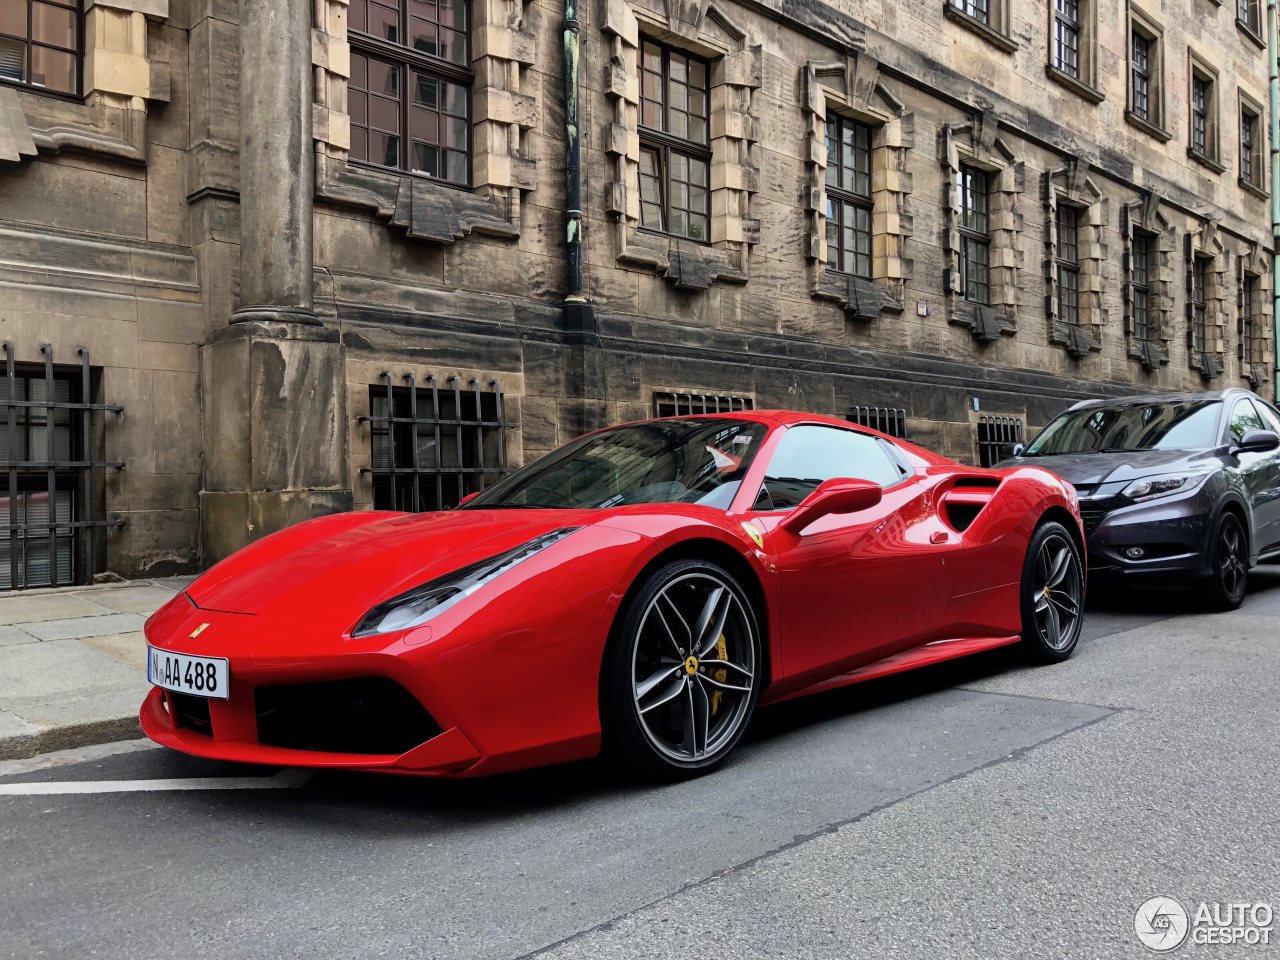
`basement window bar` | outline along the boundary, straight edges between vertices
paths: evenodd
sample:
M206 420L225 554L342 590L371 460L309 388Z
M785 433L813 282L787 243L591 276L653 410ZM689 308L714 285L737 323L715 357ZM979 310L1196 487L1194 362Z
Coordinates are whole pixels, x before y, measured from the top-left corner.
M903 439L908 439L907 414L906 409L855 405L849 408L845 419L855 424L873 429L892 437Z
M653 415L658 418L721 413L750 410L754 409L754 400L749 397L725 396L668 392L655 392L653 396Z
M1019 418L1007 416L985 415L979 417L976 437L977 443L978 461L981 467L991 467L1011 455L1013 445L1023 442L1023 423Z
M469 494L478 492L507 474L506 431L515 427L504 419L504 395L496 379L485 390L476 378L464 382L458 377L446 377L443 387L430 375L420 388L412 375L405 375L402 386L396 386L390 374L383 374L384 385L370 387L370 416L357 418L371 427L371 466L360 471L373 477L374 508L418 512L451 509Z
M0 427L0 465L7 482L0 496L0 591L87 584L101 568L99 531L122 526L122 520L103 518L96 507L101 495L94 482L95 471L123 468L124 464L95 457L99 435L93 424L93 413L122 413L123 407L91 402L97 371L90 366L88 350L79 350L80 368L55 366L51 346L42 344L43 365L18 365L12 343L3 344L5 369L0 384L0 408L5 412Z

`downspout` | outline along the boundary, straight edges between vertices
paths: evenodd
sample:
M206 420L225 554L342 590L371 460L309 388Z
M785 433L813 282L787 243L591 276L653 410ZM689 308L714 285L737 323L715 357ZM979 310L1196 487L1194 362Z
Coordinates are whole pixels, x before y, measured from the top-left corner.
M1268 28L1269 101L1271 180L1271 199L1273 279L1273 351L1276 368L1273 374L1273 387L1275 399L1280 403L1280 77L1277 59L1280 51L1277 41L1277 0L1267 0Z
M565 122L566 215L567 281L566 303L582 303L586 301L582 288L582 233L580 137L579 132L580 99L579 86L580 56L580 24L578 16L579 0L565 0L563 44L564 51Z

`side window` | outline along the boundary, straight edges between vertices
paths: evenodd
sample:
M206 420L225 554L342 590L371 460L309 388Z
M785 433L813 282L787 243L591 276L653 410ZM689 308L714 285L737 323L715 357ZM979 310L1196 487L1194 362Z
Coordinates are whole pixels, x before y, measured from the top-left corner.
M1271 408L1262 402L1254 401L1254 406L1256 407L1264 421L1264 428L1280 435L1280 416Z
M794 508L824 481L836 478L854 478L872 480L886 487L898 483L905 474L903 468L892 461L877 438L851 431L819 426L795 426L787 430L773 456L756 505L758 510L780 510Z
M1265 425L1251 402L1247 399L1242 399L1237 402L1232 411L1229 427L1232 442L1239 443L1247 431L1266 429Z

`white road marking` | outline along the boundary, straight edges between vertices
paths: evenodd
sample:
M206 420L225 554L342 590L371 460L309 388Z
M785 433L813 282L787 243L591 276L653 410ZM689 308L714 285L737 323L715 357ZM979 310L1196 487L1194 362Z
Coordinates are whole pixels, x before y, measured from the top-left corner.
M171 791L287 789L302 786L314 776L314 771L302 769L287 769L269 777L179 778L143 780L57 781L19 783L0 783L0 796L63 795Z

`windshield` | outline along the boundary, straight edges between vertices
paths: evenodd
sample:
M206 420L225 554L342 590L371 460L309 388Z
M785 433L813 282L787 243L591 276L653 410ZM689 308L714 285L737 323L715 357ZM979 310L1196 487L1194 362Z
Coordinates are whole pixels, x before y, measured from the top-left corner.
M461 509L530 508L601 508L640 503L698 503L727 510L768 429L763 424L728 419L672 419L625 425L584 437L522 469L467 502Z
M1217 445L1220 402L1213 400L1191 400L1085 409L1064 414L1045 427L1024 452L1024 456L1045 456L1085 452L1166 449L1190 450L1211 448Z

